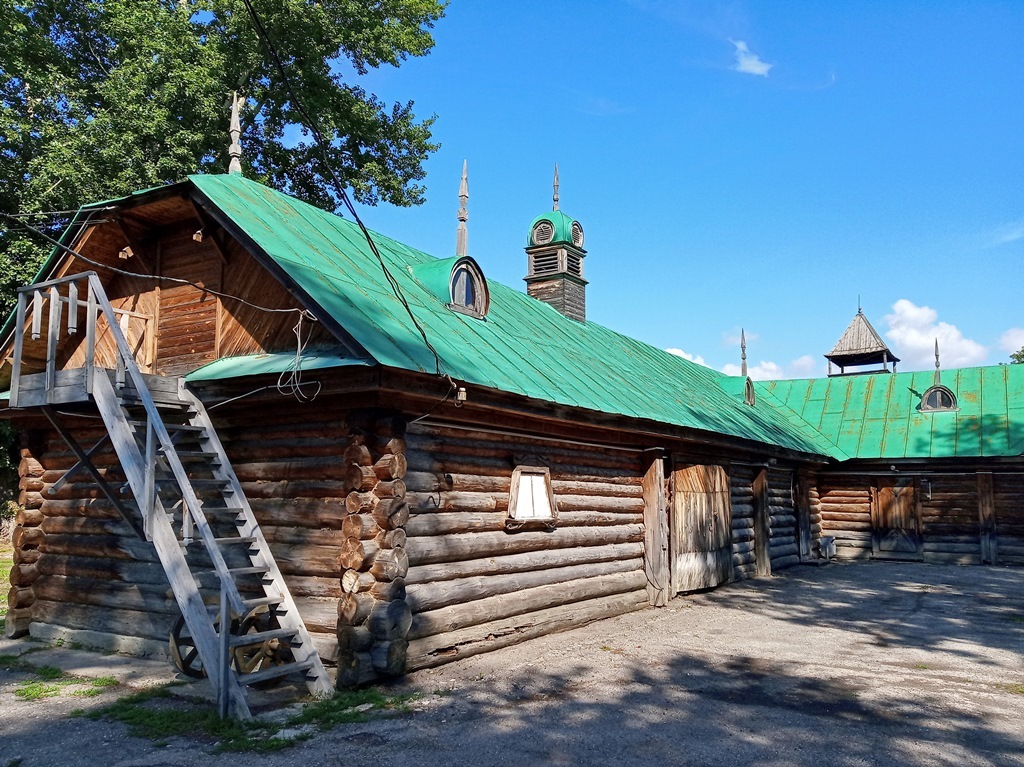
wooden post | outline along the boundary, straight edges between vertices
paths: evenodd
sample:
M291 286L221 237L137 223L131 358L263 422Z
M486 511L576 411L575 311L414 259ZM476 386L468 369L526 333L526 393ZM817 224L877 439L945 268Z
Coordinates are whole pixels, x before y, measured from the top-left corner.
M671 597L670 591L668 517L668 510L664 463L664 458L659 455L652 460L645 474L642 482L644 505L644 536L645 552L644 557L645 571L648 581L647 592L650 603L655 606L665 606Z
M998 565L997 538L993 482L993 476L991 472L977 472L978 505L979 509L979 526L981 557L982 564Z

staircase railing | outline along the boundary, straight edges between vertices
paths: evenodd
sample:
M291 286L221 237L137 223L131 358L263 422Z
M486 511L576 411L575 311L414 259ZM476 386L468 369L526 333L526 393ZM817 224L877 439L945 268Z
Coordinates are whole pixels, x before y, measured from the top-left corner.
M48 310L45 374L46 403L51 401L58 377L58 354L64 305L68 306L67 334L77 334L80 309L85 308L84 384L102 413L116 451L142 513L146 534L153 542L205 668L221 672L208 674L225 711L230 708L244 718L249 712L240 685L231 683L226 645L229 621L223 623L218 637L160 498L155 479L157 449L163 454L182 497L182 529L186 539L193 528L202 539L220 583L222 613L244 614L246 608L187 474L126 337L121 318L134 314L112 308L96 272L86 272L19 289L11 394L11 407L18 407L26 329L32 340L40 340L43 313ZM144 456L129 429L114 429L110 425L125 420L114 387L122 389L130 382L145 413L146 445ZM102 317L114 342L114 386L110 382L107 369L97 366L97 335ZM79 286L84 280L86 297L82 301ZM31 322L26 322L30 301L32 309Z

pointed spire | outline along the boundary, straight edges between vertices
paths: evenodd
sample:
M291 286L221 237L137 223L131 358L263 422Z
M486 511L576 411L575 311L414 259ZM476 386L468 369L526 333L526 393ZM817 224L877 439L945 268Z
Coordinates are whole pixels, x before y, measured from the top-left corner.
M559 211L559 176L557 162L554 167L553 194L553 211Z
M743 329L741 329L741 375L747 376L748 374L746 347L745 333Z
M940 358L938 340L936 337L935 342L935 363L934 386L940 386L941 384Z
M240 107L244 102L244 98L239 98L237 92L233 92L230 123L229 129L231 141L228 151L230 160L229 161L228 174L242 174L240 138L241 132L239 113Z
M468 231L467 227L468 213L467 204L469 196L468 189L468 161L464 160L462 173L459 190L459 197L460 205L457 217L459 222L457 230L457 234L456 257L462 257L467 256L468 252Z

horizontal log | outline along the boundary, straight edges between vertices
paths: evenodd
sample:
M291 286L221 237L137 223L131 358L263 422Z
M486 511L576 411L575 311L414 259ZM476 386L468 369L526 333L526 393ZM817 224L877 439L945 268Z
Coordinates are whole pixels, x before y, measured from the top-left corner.
M471 474L416 472L407 472L405 478L407 489L407 497L416 494L428 494L436 496L437 492L469 492L508 495L512 479L510 470L506 476L490 476Z
M372 563L374 557L380 549L379 544L373 539L363 540L355 538L347 538L342 546L337 558L339 570L344 570L348 569L361 570L368 568Z
M377 581L370 587L369 592L371 596L380 601L387 602L398 600L405 600L407 596L406 580L402 577L398 577L391 581Z
M352 626L364 623L375 603L374 599L367 594L345 593L337 604L338 625L345 625Z
M368 592L372 586L377 582L373 575L367 572L360 572L355 569L349 569L342 575L341 584L341 588L344 593L357 593Z
M390 454L401 455L406 453L407 449L407 444L405 438L393 437L386 441L381 447L381 451L386 454Z
M369 683L377 678L377 674L373 667L372 659L368 651L360 652L339 649L337 663L337 676L336 685L339 690L344 690L354 688Z
M388 602L375 602L367 619L366 624L375 638L379 641L384 641L396 639L404 639L408 634L412 621L412 612L408 603L404 600L396 600Z
M75 629L82 629L158 640L165 642L175 619L174 615L112 608L97 609L93 606L86 606L37 599L32 609L32 620Z
M159 562L139 562L128 560L84 556L44 553L38 558L37 565L40 574L85 577L103 581L122 581L135 583L166 584L166 577Z
M375 640L368 627L364 626L353 626L339 625L336 632L338 643L338 647L340 652L350 651L355 652L367 652Z
M42 554L38 549L25 549L17 548L12 551L13 563L16 564L32 564L38 561Z
M43 512L36 508L25 508L23 507L18 509L15 518L15 524L24 527L32 527L40 525L44 518Z
M287 575L285 579L291 593L296 597L302 596L340 598L342 594L340 583L337 577L314 577Z
M784 544L771 546L769 550L770 557L773 561L793 554L797 554L799 550L798 545L794 542L789 542Z
M616 560L632 560L642 567L643 543L632 542L597 546L535 551L504 556L493 556L451 563L424 564L411 567L406 581L410 584L426 584L453 579L485 575L528 572L540 569L564 567Z
M408 647L408 642L400 637L392 640L374 643L370 651L371 659L374 669L383 676L388 677L399 676L405 672Z
M771 565L773 571L777 571L796 565L800 563L800 558L798 553L795 553L777 558L772 558Z
M295 596L294 600L300 616L305 624L308 631L314 632L335 634L338 626L338 599L311 597L299 597Z
M440 492L407 492L405 499L414 513L459 512L473 512L477 513L504 512L508 505L508 493L464 492L442 491Z
M475 559L483 557L519 553L538 550L625 543L643 540L643 525L620 525L600 528L558 528L550 532L524 532L512 534L501 532L471 533L419 538L410 547L410 564L417 565Z
M408 638L416 639L534 611L609 595L642 590L646 598L646 575L640 570L635 571L548 585L419 613L414 616Z
M574 603L515 616L409 642L406 670L411 671L434 666L583 625L643 608L648 605L646 591L634 591Z
M392 499L381 500L373 509L372 515L378 526L384 530L391 530L405 527L410 517L410 507L405 499Z
M45 533L40 527L28 527L16 525L13 530L11 540L14 548L30 548L39 547L43 542L45 538Z
M356 491L363 492L370 492L379 479L372 466L362 466L355 464L351 464L346 470L346 478L351 488Z
M407 541L407 534L404 528L400 528L394 530L382 531L374 538L375 542L382 548L401 548L405 546Z
M373 493L380 499L387 498L394 498L396 499L405 498L407 492L407 488L403 479L395 479L393 480L377 482L373 489Z
M345 538L367 539L375 537L381 530L374 518L368 514L352 514L345 517L342 527L342 533Z
M8 609L16 609L29 607L35 602L35 593L33 588L13 586L9 590L7 596L7 603Z
M642 559L624 559L515 573L477 576L411 585L407 588L407 600L414 611L418 613L453 605L515 592L544 585L569 582L580 579L634 571L642 568Z
M372 511L380 499L372 492L363 492L353 491L346 496L345 504L348 514L355 514Z
M370 571L378 581L390 582L400 578L405 578L408 572L410 561L406 548L397 548L395 549L381 549L374 558Z
M345 498L351 489L347 479L337 480L321 479L323 480L297 480L240 482L246 498L277 499L295 497L341 499Z
M41 575L33 586L37 598L55 602L93 606L99 608L117 608L177 616L179 610L169 584L134 584L74 576Z
M340 580L342 569L338 563L338 555L341 547L331 546L310 546L291 544L270 543L269 545L280 569L286 575L332 577Z
M980 556L980 542L976 540L970 543L958 543L946 541L930 541L926 539L922 545L923 552L930 553L965 554L971 554Z
M26 587L30 586L35 582L39 575L38 564L23 564L21 565L13 565L10 570L9 577L9 581L12 586L19 587Z
M863 521L843 520L831 520L823 517L822 526L823 532L827 531L826 534L837 536L852 532L870 532L872 525L870 520Z
M734 562L733 573L733 579L737 581L751 579L756 577L756 566L753 562L740 564Z
M407 470L407 460L403 454L385 454L373 464L372 471L377 479L384 481L400 479L406 476Z
M347 447L343 454L343 461L345 465L349 465L372 466L373 462L369 449L359 441Z
M4 631L6 638L11 639L19 638L27 635L29 631L29 625L32 621L33 608L19 608L17 609L10 609L5 616L5 627Z

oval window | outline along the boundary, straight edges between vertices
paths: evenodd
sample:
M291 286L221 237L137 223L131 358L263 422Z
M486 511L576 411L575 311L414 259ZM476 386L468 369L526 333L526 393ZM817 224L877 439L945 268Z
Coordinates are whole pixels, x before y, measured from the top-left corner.
M485 316L489 307L489 294L485 280L478 266L469 257L459 260L452 269L450 281L451 309L462 313L481 318Z

